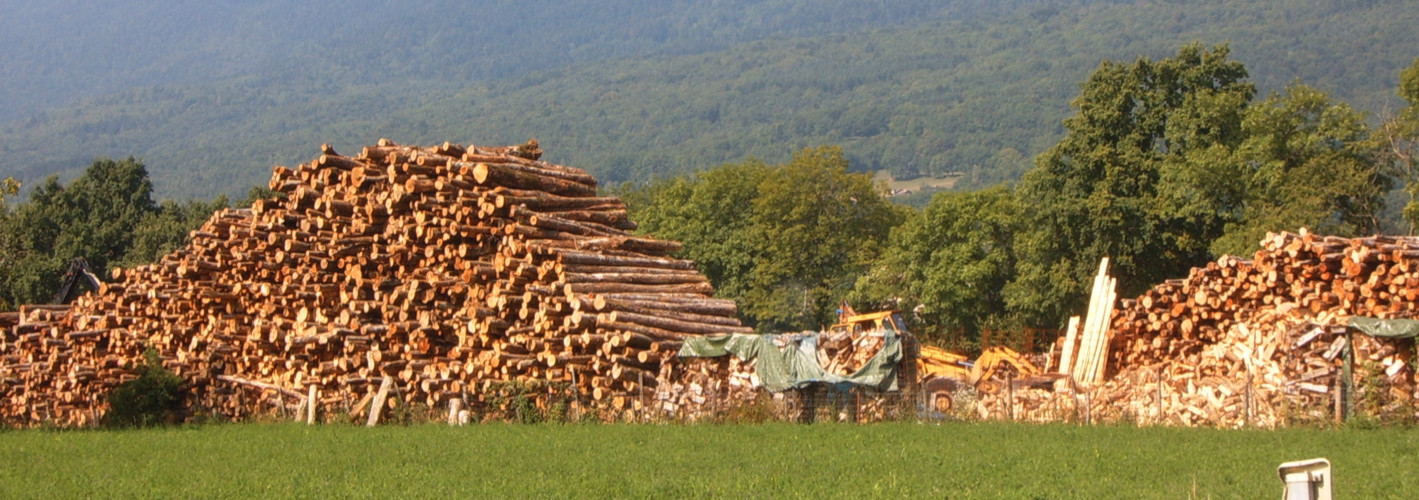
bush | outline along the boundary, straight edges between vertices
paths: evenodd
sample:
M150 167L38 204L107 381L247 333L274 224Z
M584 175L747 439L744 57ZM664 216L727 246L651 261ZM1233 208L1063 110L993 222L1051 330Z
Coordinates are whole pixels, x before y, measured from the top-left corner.
M144 353L145 363L135 368L138 378L118 385L108 396L110 408L104 419L105 425L111 427L144 427L175 422L185 397L185 381L162 366L161 360L156 350L149 348Z

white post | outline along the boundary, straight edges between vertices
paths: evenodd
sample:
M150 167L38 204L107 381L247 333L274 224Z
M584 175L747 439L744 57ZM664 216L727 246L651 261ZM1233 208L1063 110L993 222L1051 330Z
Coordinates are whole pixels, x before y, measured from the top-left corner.
M306 408L306 422L309 426L315 424L316 414L316 407L318 403L318 390L316 384L310 384L308 394Z
M377 393L371 403L368 420L366 425L371 427L376 425L380 418L389 391L392 385L392 378L388 376L384 376Z
M452 398L449 402L449 411L447 419L449 426L459 425L459 416L462 405L462 398Z

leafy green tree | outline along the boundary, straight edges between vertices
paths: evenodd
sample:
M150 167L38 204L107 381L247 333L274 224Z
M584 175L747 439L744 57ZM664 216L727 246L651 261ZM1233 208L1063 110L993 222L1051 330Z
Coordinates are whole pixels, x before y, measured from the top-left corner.
M1362 114L1343 103L1334 103L1324 92L1296 83L1287 88L1284 95L1274 94L1248 108L1243 125L1245 140L1233 155L1233 164L1238 166L1240 174L1231 179L1244 189L1243 205L1236 215L1238 220L1227 225L1226 232L1211 244L1213 254L1250 255L1267 232L1305 228L1324 234L1348 236L1377 233L1382 196L1389 188L1389 179L1381 169L1380 153Z
M847 296L857 279L877 257L893 227L901 221L902 211L890 204L868 174L847 172L848 162L838 147L825 147L802 150L788 163L771 171L760 185L758 195L752 205L752 238L759 248L744 306L747 312L770 329L816 328L833 322L836 305Z
M757 243L753 242L751 208L771 168L757 159L738 164L729 164L694 175L659 181L639 190L632 190L623 195L641 232L665 239L683 242L685 246L681 256L696 262L697 267L715 286L719 297L742 299L750 287L750 277L756 261Z
M5 199L15 196L19 191L20 183L12 178L6 177L0 184L0 230L8 226L7 221L10 216L10 209ZM16 258L12 252L11 245L0 244L0 284L8 283L13 272ZM11 302L6 294L0 292L0 311L14 310L16 305Z
M98 159L67 187L51 176L32 191L29 201L9 210L0 198L0 287L0 309L11 309L20 304L45 302L51 298L70 259L83 256L94 271L103 277L112 266L131 267L155 261L186 243L190 231L199 227L217 211L229 205L223 195L211 201L191 200L184 203L166 201L159 205L151 200L153 187L144 164L132 158L121 161ZM280 194L258 186L250 190L241 206L248 206L256 199L271 198Z
M19 205L3 222L0 255L6 256L9 271L0 287L0 300L12 305L44 302L50 298L70 258L84 257L96 272L102 273L110 263L121 259L131 247L133 233L142 220L157 210L151 199L152 186L143 163L130 158L123 161L104 159L96 161L66 188L54 177L48 178L31 193L29 202Z
M684 242L682 257L692 259L717 288L717 296L738 300L745 322L767 331L815 328L831 321L837 302L846 297L856 279L876 257L892 226L900 222L903 212L889 203L867 174L847 172L848 161L837 147L803 149L787 164L771 166L755 161L721 166L689 178L665 180L623 194L642 233Z
M1176 276L1209 258L1208 245L1221 233L1241 194L1226 180L1231 168L1224 164L1219 170L1208 160L1229 158L1229 152L1242 142L1242 115L1255 91L1242 64L1228 59L1230 50L1225 45L1207 49L1197 43L1183 46L1175 56L1156 61L1140 59L1130 65L1104 61L1082 86L1081 95L1071 103L1078 112L1064 122L1068 135L1036 160L1036 166L1021 180L1016 197L1024 206L1024 229L1016 241L1019 275L1005 289L1010 308L1033 326L1061 325L1066 312L1076 310L1087 300L1087 284L1102 257L1111 257L1112 274L1119 278L1121 294L1127 295L1166 278Z
M1397 116L1387 117L1382 122L1381 127L1377 132L1377 139L1384 151L1384 155L1391 169L1391 175L1400 181L1408 199L1402 213L1405 220L1409 225L1409 233L1414 234L1419 225L1419 158L1415 158L1419 150L1419 57L1411 65L1400 73L1398 93L1406 102L1406 106Z
M1002 290L1015 275L1016 259L1013 244L1021 219L1021 206L1007 187L997 187L977 192L947 192L937 194L923 211L912 216L892 230L888 246L870 272L859 278L853 296L854 302L912 311L913 331L926 341L968 349L979 343L981 330L1001 325L1009 321Z

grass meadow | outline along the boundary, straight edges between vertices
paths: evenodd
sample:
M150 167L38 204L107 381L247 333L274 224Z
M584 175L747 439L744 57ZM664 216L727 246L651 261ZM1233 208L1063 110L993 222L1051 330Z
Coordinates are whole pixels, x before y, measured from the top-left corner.
M1342 429L1233 430L948 422L943 423L695 425L497 424L450 427L435 424L369 428L341 425L241 424L121 431L0 430L0 498L946 498L1275 498L1283 489L1275 469L1281 462L1321 456L1332 460L1336 498L1413 498L1419 481L1419 429Z

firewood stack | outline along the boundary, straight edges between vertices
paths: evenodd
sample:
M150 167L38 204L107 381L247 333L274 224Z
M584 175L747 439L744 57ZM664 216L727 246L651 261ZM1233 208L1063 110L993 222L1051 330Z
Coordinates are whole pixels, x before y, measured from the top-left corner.
M883 336L863 333L855 334L849 334L845 332L825 333L819 336L817 353L819 360L819 365L823 367L824 371L830 374L845 376L854 374L869 362L882 348L884 344Z
M723 418L740 404L753 401L763 393L762 386L754 372L755 361L744 362L732 355L714 357L693 357L681 359L677 366L681 367L680 375L657 388L654 404L648 408L639 408L638 415L648 415L655 418L686 422L710 421Z
M1395 340L1345 333L1349 317L1408 318L1419 310L1419 238L1381 236L1366 238L1323 237L1303 232L1270 235L1251 261L1225 256L1191 272L1189 277L1159 284L1136 299L1123 301L1112 320L1107 383L1094 386L1059 383L1053 391L1026 389L984 397L974 410L982 416L996 417L1010 414L1024 420L1125 420L1176 425L1249 426L1269 427L1335 418L1341 408L1343 349L1352 341L1355 360L1351 401L1365 401L1371 414L1413 413L1415 388L1413 340Z
M313 404L328 416L363 413L386 376L394 381L386 406L420 404L437 409L455 397L476 406L484 389L511 381L550 381L563 384L593 407L615 410L649 401L658 385L684 375L671 360L686 336L752 331L738 323L734 302L712 298L713 288L689 261L667 257L679 244L631 235L634 228L620 199L596 196L596 180L581 170L542 162L537 144L492 148L453 145L409 147L383 140L350 158L323 146L320 158L294 169L276 166L269 186L286 197L258 202L250 209L221 210L191 235L190 243L155 264L113 272L115 282L77 300L70 308L28 309L0 337L0 419L10 425L88 426L103 417L107 392L133 375L145 346L158 350L167 368L191 382L191 411L236 419Z

